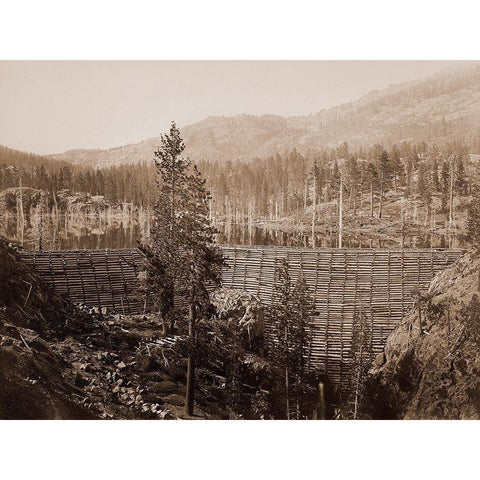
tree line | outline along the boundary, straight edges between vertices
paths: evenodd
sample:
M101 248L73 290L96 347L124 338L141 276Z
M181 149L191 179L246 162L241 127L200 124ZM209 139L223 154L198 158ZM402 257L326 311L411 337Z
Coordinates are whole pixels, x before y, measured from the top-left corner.
M112 203L126 202L147 208L153 204L155 192L155 168L153 164L142 163L133 165L120 165L102 169L68 163L10 149L0 146L0 191L9 188L23 186L55 193L64 190L74 193L88 193L95 196L102 195Z
M211 215L217 218L227 218L236 223L248 218L273 220L288 217L299 219L314 207L338 201L341 188L346 208L355 214L358 208L370 207L370 216L382 217L385 198L393 191L405 200L419 199L429 212L432 205L432 196L439 195L441 199L441 212L453 217L453 204L456 197L470 194L477 168L469 159L470 147L457 141L442 145L422 143L414 144L405 142L388 147L377 143L369 148L350 149L347 143L301 155L296 149L266 158L256 158L250 161L210 162L204 159L196 164L206 180L206 185L212 195L209 205ZM101 169L71 164L8 149L3 146L0 150L0 191L10 187L26 186L51 192L66 191L103 195L112 203L128 202L146 208L153 207L155 199L155 164L122 165Z
M240 161L221 164L216 162L199 162L199 168L205 175L214 200L213 208L216 215L237 218L246 218L254 212L256 218L276 219L291 216L298 218L314 205L327 204L338 199L341 187L348 209L355 210L364 206L367 197L372 216L382 217L383 202L389 192L395 192L405 199L418 199L431 206L433 194L441 195L443 213L448 210L453 196L469 195L472 187L469 157L468 146L455 142L441 146L423 143L412 145L406 142L388 148L378 143L370 148L353 150L345 143L336 148L330 148L304 155L295 150L263 159L257 158L250 162Z

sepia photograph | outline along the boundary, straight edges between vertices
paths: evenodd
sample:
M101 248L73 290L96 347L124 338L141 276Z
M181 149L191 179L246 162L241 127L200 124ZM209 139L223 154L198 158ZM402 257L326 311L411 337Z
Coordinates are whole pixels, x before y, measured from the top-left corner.
M480 417L480 261L476 249L480 235L480 62L440 61L56 61L0 62L1 142L0 152L1 314L1 417L5 419L475 419Z
M7 478L174 478L217 479L349 477L354 478L475 478L476 420L480 419L480 63L476 46L477 18L467 0L432 5L412 0L396 4L376 0L325 2L191 1L83 2L77 5L56 0L6 2L0 8L3 20L0 32L0 410L2 473Z

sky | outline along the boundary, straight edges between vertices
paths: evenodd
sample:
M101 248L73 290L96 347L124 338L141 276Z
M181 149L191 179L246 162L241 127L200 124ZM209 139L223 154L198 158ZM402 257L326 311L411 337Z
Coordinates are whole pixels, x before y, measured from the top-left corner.
M298 61L0 61L0 144L20 150L42 154L60 153L71 149L84 148L104 149L136 142L159 135L168 130L170 122L174 119L180 127L194 123L210 116L230 116L244 113L257 115L268 114L291 116L313 113L325 108L354 100L374 89L382 89L392 84L423 78L444 69L461 65L459 61Z

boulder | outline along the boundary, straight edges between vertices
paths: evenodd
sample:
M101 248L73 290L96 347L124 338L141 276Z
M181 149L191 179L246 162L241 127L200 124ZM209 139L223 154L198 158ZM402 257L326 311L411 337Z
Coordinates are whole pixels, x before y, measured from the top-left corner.
M178 406L183 406L185 403L185 397L177 394L172 394L163 398L163 399L166 405L167 404Z
M167 395L178 392L178 387L177 383L165 380L165 381L156 382L151 384L150 384L148 388L149 392L155 393L163 395Z

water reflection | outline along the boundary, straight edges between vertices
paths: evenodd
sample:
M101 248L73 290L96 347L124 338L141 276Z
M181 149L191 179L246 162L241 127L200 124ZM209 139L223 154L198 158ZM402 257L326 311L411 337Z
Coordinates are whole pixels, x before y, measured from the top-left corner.
M22 227L14 215L2 217L0 225L0 233L8 239L24 245L24 249L33 250L41 248L45 250L135 248L138 241L144 241L148 238L150 230L150 218L145 214L112 216L58 215L47 214L40 218L33 216L27 219ZM403 239L401 235L391 236L374 236L363 233L350 234L346 233L343 238L343 248L402 248L445 248L468 248L469 246L463 235L438 235L430 233L423 235L405 235ZM227 231L220 225L216 226L220 232L216 239L218 243L229 244L310 247L312 242L310 233L299 231L287 232L282 230L241 224L233 224L228 227ZM317 233L315 243L318 248L338 248L337 234Z
M468 248L469 245L465 236L454 233L449 235L428 233L423 235L417 234L401 235L392 236L382 235L374 235L363 233L348 234L343 234L342 247L348 248ZM312 246L312 237L310 232L299 231L289 232L278 229L259 227L252 228L245 225L231 225L227 233L222 233L217 236L218 243L249 245L291 246L308 248ZM334 233L316 233L315 238L315 244L317 248L338 248L338 235Z
M3 218L0 227L0 233L8 239L23 245L26 250L35 250L39 249L48 250L127 248L137 247L137 242L145 240L149 233L149 221L138 215L134 217L116 216L106 216L64 215L56 216L49 214L40 219L34 217L28 218L22 229L18 224L17 219L13 216Z

